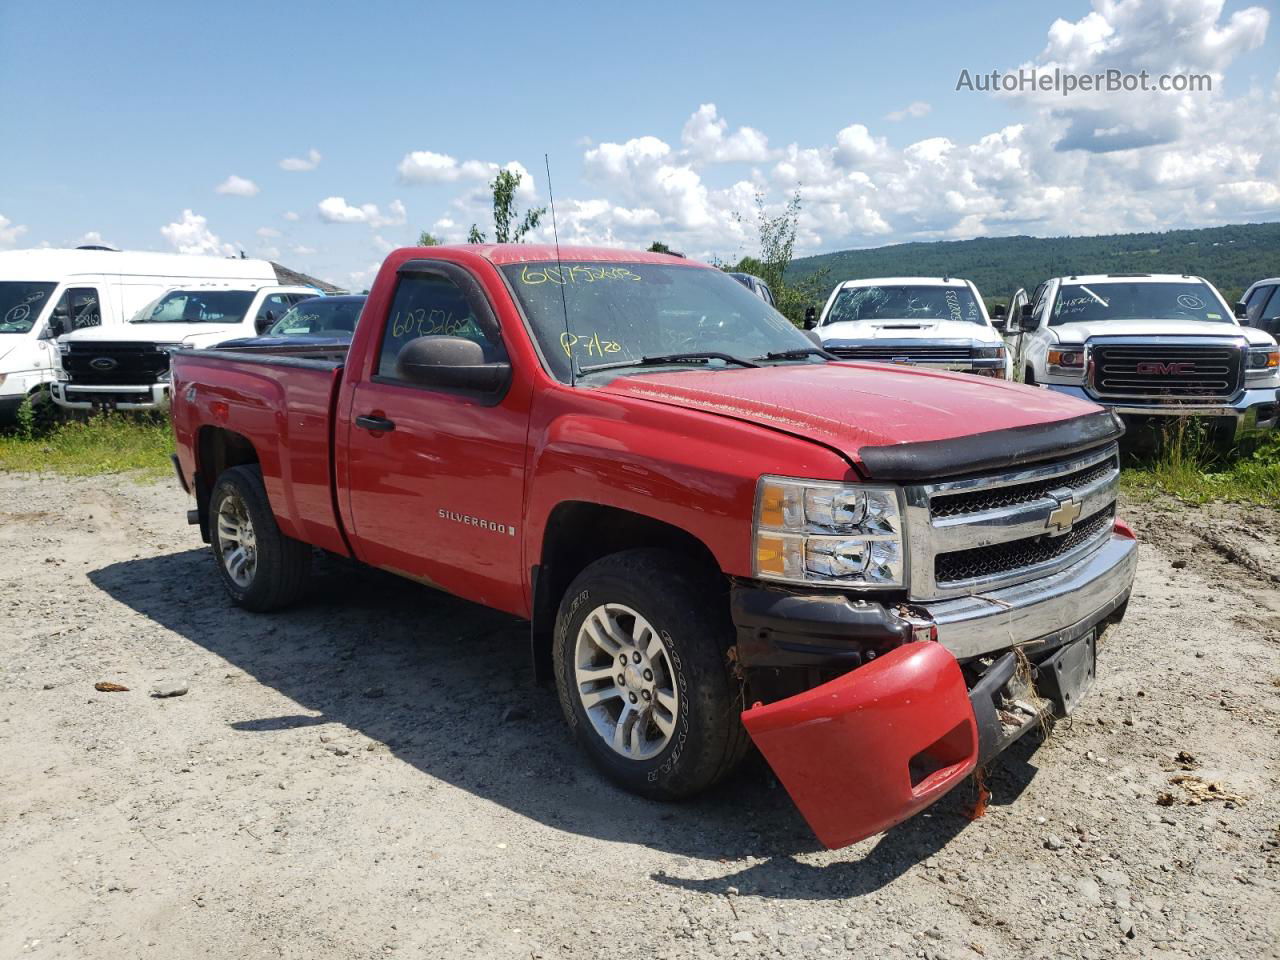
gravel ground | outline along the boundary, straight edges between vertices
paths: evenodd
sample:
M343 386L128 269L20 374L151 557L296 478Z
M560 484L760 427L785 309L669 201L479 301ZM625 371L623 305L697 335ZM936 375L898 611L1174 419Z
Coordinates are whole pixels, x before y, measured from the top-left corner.
M1275 957L1280 936L1280 736L1280 592L1274 575L1280 520L1270 511L1128 502L1125 509L1144 543L1130 616L1100 649L1100 681L1074 717L1042 744L1017 744L991 771L992 806L971 822L971 785L888 834L836 852L822 851L759 761L711 796L673 807L623 795L594 773L568 742L552 691L531 687L523 630L507 618L407 583L334 564L324 567L309 603L282 616L254 616L229 607L177 489L122 480L0 475L0 640L0 957L515 957L858 956L892 958ZM162 680L188 684L186 695L156 699L149 691ZM96 692L100 680L126 685L128 692Z

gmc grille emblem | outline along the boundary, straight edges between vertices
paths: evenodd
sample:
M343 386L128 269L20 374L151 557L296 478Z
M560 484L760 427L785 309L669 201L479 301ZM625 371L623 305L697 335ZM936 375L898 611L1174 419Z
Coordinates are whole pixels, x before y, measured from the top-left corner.
M118 365L118 361L113 358L107 357L99 357L91 360L89 366L95 370L102 371L107 371L115 369Z
M1136 372L1143 375L1152 375L1175 376L1193 373L1195 369L1195 362L1175 362L1167 363L1155 361L1137 363Z

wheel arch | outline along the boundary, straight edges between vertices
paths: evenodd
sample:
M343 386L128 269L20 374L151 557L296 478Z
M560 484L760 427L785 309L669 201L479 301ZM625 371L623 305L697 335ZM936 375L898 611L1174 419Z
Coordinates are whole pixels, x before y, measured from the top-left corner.
M721 569L711 549L700 539L682 528L648 515L608 505L582 501L563 501L553 509L547 519L538 562L532 570L531 654L536 682L543 686L553 680L552 643L559 603L574 578L590 564L606 556L627 550L649 548L665 549L688 557L691 563L710 575L721 575Z
M202 426L198 431L195 448L195 491L201 536L206 543L210 542L209 519L209 502L214 485L221 474L230 467L260 463L260 457L251 440L240 433L224 428L212 426Z

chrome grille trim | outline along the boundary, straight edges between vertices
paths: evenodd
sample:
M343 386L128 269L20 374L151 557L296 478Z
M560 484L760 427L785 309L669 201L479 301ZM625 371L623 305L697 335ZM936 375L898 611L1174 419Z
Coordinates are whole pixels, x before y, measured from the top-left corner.
M1071 529L1076 530L1103 511L1113 511L1119 484L1118 445L1112 442L1100 448L1062 460L959 479L905 486L908 582L910 598L918 600L949 598L1018 583L1051 573L1074 562L1104 541L1111 527L1043 563L965 580L941 581L937 579L938 556L1036 539L1052 534L1048 527L1049 517L1063 499L1074 499L1082 509ZM954 505L956 498L985 492L1004 493L1012 500L965 512L949 513L946 504ZM936 514L931 503L936 498L943 506ZM1024 499L1020 487L1034 494Z
M1110 400L1150 399L1177 402L1223 401L1234 397L1243 388L1248 347L1246 339L1231 337L1155 336L1137 337L1091 338L1088 343L1088 387L1093 396ZM1176 373L1148 372L1138 369L1143 364L1167 365L1190 364L1192 369Z

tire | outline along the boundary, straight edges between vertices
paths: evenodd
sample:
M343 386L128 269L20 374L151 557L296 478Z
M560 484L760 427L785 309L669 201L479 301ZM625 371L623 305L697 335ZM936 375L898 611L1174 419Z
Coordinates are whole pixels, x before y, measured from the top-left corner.
M674 800L697 794L726 777L740 762L750 742L740 720L741 694L729 671L726 653L734 637L725 606L707 599L719 595L716 587L675 553L646 549L613 554L590 565L573 581L559 607L553 649L557 688L565 718L577 741L600 770L625 789L651 799ZM619 657L627 657L628 667L622 669Z
M230 468L220 475L210 496L209 517L211 546L224 587L233 602L250 611L266 612L283 608L295 602L304 591L311 564L311 546L282 535L274 518L258 465L243 465Z

